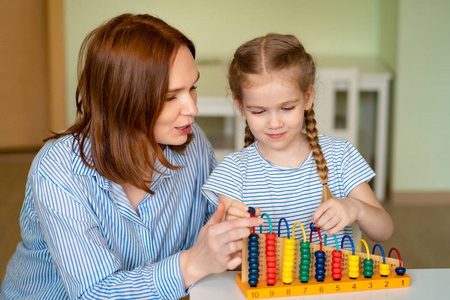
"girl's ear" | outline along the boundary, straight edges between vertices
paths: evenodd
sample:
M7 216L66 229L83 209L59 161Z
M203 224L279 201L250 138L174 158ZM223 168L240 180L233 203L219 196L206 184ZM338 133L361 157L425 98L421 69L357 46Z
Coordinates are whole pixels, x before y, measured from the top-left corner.
M245 116L243 110L243 109L240 103L237 99L235 95L233 93L232 97L236 106L240 112L242 116Z
M310 86L304 95L305 97L305 105L304 109L305 111L310 110L313 104L314 96L314 89L313 85L310 85Z

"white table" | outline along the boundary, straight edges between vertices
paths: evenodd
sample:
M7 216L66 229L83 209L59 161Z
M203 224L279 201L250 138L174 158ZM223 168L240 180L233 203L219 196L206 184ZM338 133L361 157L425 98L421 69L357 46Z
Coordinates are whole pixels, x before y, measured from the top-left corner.
M410 286L405 288L398 288L382 290L365 291L338 293L308 296L302 296L275 298L273 299L288 299L292 300L299 299L340 299L344 300L359 299L367 300L371 299L375 300L386 299L450 299L450 269L407 269L407 273L411 278ZM246 299L239 288L236 283L236 271L228 271L220 274L212 275L206 277L200 281L191 289L190 296L190 300L229 300L231 299L242 300Z

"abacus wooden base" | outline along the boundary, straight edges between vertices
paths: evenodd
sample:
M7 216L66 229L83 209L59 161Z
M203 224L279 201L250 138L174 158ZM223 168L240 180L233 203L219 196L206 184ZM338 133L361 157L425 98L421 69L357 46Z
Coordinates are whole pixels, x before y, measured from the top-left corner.
M347 274L343 274L340 281L334 281L331 276L326 276L324 282L318 282L312 277L308 283L301 283L298 278L294 278L292 284L286 285L279 281L274 286L267 286L266 281L259 282L257 287L250 287L248 283L241 280L241 273L237 274L236 280L239 287L247 299L257 299L279 297L323 294L334 293L362 291L396 288L410 287L410 279L409 275L397 276L395 272L387 277L382 277L378 274L374 274L372 278L365 278L362 274L356 279L350 279Z

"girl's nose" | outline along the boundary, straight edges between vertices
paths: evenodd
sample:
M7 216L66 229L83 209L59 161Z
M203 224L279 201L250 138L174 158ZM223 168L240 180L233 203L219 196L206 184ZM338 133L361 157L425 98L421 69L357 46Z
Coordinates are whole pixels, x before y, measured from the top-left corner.
M269 120L268 124L269 128L278 128L283 126L283 122L281 118L277 115L279 114L272 114L269 116Z

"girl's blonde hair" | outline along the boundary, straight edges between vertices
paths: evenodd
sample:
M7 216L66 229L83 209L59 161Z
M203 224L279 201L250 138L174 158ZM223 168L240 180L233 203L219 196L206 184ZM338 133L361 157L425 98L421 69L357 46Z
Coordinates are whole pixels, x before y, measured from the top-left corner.
M252 75L266 75L275 74L279 72L288 72L293 78L302 92L306 93L311 86L314 86L316 69L314 61L310 54L306 52L303 46L295 36L270 33L265 36L259 37L249 41L240 46L236 51L228 69L228 78L231 91L235 100L243 107L242 98L242 87L250 87L252 83L249 77ZM328 179L326 161L318 141L316 122L314 116L313 104L310 109L304 112L306 132L310 146L315 159L321 183L326 184ZM244 141L246 147L252 144L256 140L249 128L248 124L246 124Z

